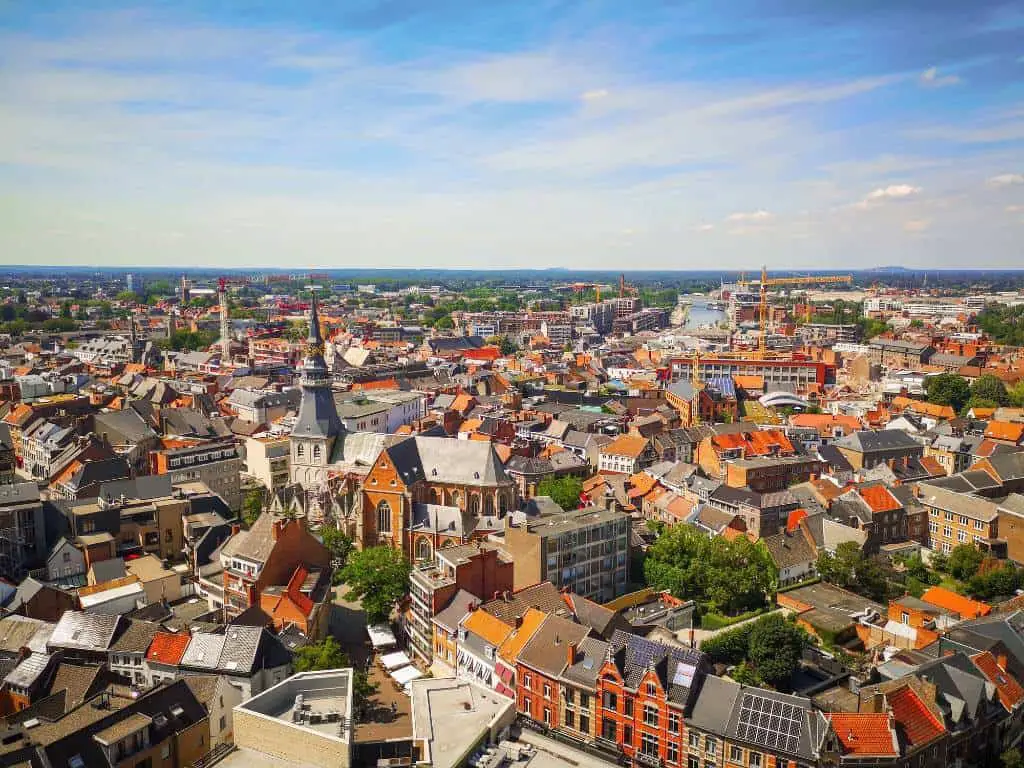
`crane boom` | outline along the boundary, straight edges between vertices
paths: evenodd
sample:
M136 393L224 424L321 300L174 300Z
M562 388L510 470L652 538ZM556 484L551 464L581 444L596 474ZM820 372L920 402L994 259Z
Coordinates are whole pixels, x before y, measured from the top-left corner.
M762 266L760 281L740 279L736 284L747 287L758 281L760 291L759 312L759 323L760 329L758 354L763 359L767 352L767 287L781 285L796 285L852 283L853 279L852 275L829 275L773 278L768 278L766 266Z

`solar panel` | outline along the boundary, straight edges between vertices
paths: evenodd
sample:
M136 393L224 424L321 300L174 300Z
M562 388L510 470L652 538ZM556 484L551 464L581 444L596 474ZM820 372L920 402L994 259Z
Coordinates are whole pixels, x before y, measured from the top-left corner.
M737 727L737 735L742 739L772 749L794 753L799 749L801 725L803 713L800 707L790 703L748 693L743 696Z

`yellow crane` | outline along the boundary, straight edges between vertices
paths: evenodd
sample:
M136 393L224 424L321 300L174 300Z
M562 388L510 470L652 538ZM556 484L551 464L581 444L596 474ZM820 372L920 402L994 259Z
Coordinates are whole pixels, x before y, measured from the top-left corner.
M763 359L767 353L767 316L768 312L767 295L767 286L796 285L802 285L852 283L852 275L827 275L796 277L768 278L767 267L763 265L759 285L760 290L759 313L759 341L758 356ZM747 287L754 282L742 279L736 284Z

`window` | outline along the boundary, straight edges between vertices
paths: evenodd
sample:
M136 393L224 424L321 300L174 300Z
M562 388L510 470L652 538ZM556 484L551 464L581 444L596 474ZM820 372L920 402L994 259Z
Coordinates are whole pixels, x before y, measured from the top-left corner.
M319 461L321 457L321 445L314 445L312 453L314 461Z
M901 612L901 623L905 624L909 624L909 622L910 616L908 612Z
M578 730L584 733L589 733L589 716L585 714L580 714L579 721L579 728Z
M667 741L666 759L668 763L678 763L679 759L679 752L677 743L672 740Z
M617 723L612 719L606 718L601 721L601 737L610 741L617 741Z
M964 526L968 526L969 525L969 521L967 517L965 516L961 516L960 515L959 520L960 525Z
M960 530L957 534L957 540L962 543L966 542L968 538L967 532Z
M550 708L545 707L543 710L543 720L546 725L551 725L551 712Z
M549 684L545 683L543 686L543 694L545 699L551 699L551 689Z
M585 692L580 692L579 705L581 709L589 709L589 694Z
M943 553L948 554L951 552L952 548L951 544L945 541L941 546L941 548Z
M699 733L691 731L688 736L688 742L690 748L699 749L700 743L700 737Z
M743 753L742 748L732 745L734 746L730 746L729 753L729 761L737 763L742 763Z
M979 530L983 530L984 524L982 520L976 520L975 519L974 524L975 529Z
M692 757L688 757L687 768L700 768L700 763L698 758Z
M658 725L658 717L659 713L657 707L646 703L643 708L643 721L645 725L656 726Z
M304 445L301 443L299 443L296 448L296 457L301 460L304 456Z
M659 741L656 735L648 733L642 733L641 740L640 750L642 754L653 757L657 757L659 753Z
M567 688L563 690L563 695L566 702L567 706L571 706L574 704L575 696L575 692L572 688Z
M716 754L717 747L717 743L715 739L709 736L705 740L705 751L707 754L712 756Z
M657 688L654 682L648 682L646 685L646 691L647 695L654 696L657 692Z
M602 706L606 709L615 710L617 709L617 695L612 692L605 691L603 694Z
M524 696L521 701L521 709L528 714L532 712L530 699L528 697Z
M528 673L524 673L523 682L524 687L530 688L532 687L531 682L531 675Z
M632 746L633 742L633 733L632 726L628 725L624 725L623 730L623 742L628 745Z
M575 728L575 713L571 710L566 710L564 717L564 722L567 727L571 728Z
M628 697L624 699L624 714L631 717L633 714L633 699Z
M760 768L762 764L762 757L761 753L751 751L749 755L749 762L748 764L750 768Z
M952 528L949 526L944 526L943 531L943 536L948 539L952 537Z
M169 758L170 754L170 745L171 744L167 743L163 745L161 752L161 758L165 760Z
M678 734L680 731L680 718L678 714L670 712L668 722L668 732L671 734Z
M381 501L377 506L377 525L378 533L391 533L392 529L392 516L390 506L387 501Z

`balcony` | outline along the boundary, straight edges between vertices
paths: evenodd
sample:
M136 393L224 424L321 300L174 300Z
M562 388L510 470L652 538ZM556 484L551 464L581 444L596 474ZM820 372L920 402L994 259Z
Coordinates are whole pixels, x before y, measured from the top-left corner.
M456 583L454 578L445 573L433 563L424 563L416 567L410 575L411 581L419 584L426 591L432 591L439 588L452 585Z
M648 755L638 751L634 756L634 759L637 764L649 766L653 768L660 768L665 764L657 755Z

